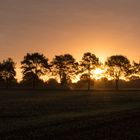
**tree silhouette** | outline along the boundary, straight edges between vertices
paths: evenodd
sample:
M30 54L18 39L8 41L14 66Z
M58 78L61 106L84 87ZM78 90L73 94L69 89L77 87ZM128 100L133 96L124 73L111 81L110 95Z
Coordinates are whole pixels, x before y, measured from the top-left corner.
M81 81L88 81L89 77L90 76L86 73L85 73L81 75L80 78Z
M64 55L55 56L55 57L51 63L52 67L51 66L52 75L59 76L61 87L62 88L67 88L68 84L71 80L75 76L78 69L78 64L75 59L74 59L72 55L68 54L64 54Z
M135 74L139 76L140 76L140 62L138 63L137 63L134 61L132 66L133 74Z
M121 76L125 77L129 75L130 73L130 62L125 56L121 55L114 55L110 57L109 57L105 63L107 67L108 66L107 70L107 74L109 74L115 81L115 87L117 91L119 89L118 84L119 81Z
M14 61L10 58L6 59L8 60L3 60L2 64L1 62L0 65L0 76L2 80L6 83L6 87L9 88L10 84L15 81L16 81L15 76L16 76L15 65L16 65Z
M48 88L53 89L58 89L59 88L59 84L56 79L50 78L46 83Z
M88 76L88 90L90 90L90 86L91 76L92 75L91 70L94 70L99 64L99 58L96 57L96 55L89 52L86 53L85 52L82 58L82 61L80 63L80 72L82 73L86 73Z
M41 76L45 75L49 68L48 60L43 54L35 53L31 53L30 55L28 52L26 56L24 56L24 60L21 63L22 66L21 67L23 71L22 72L24 76L23 75L23 80L27 80L29 79L31 80L32 78L32 87L35 88L37 86L38 82L38 81L40 77Z

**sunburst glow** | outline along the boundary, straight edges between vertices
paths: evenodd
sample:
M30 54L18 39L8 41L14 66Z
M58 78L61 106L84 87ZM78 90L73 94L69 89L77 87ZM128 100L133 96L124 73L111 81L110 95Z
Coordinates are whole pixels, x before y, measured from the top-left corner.
M102 78L103 76L104 78L104 70L103 70L100 68L96 68L93 72L93 77L97 80Z
M99 68L98 68L94 70L94 74L99 75L103 73L103 72L104 71Z

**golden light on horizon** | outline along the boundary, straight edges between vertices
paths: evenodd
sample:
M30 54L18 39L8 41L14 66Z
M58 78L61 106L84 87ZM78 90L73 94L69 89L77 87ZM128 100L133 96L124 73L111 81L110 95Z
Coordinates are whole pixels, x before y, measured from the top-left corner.
M99 80L100 79L104 77L105 77L109 80L110 80L113 78L109 79L111 78L109 76L105 74L105 69L101 68L96 68L96 69L91 71L92 74L91 79ZM17 73L16 77L19 83L22 79L22 76L21 69L18 68L16 69ZM58 83L59 82L58 78L56 78L53 76L44 75L44 76L39 77L45 82L49 80L50 78L57 79ZM75 83L79 81L80 80L80 76L84 73L76 75L74 79L72 79L72 82Z
M99 76L100 75L103 73L103 70L99 68L98 68L94 70L94 74Z
M16 68L16 77L18 82L20 82L22 79L22 70L20 68Z
M97 68L94 70L93 71L93 78L96 80L98 80L104 77L105 77L104 70L105 69Z
M100 79L104 77L106 77L105 72L106 71L102 68L98 68L100 67L96 68L96 69L91 71L91 79L99 80ZM80 76L85 73L81 73L83 74L76 75L75 79L72 79L72 82L76 83L77 82L80 80Z
M100 80L102 78L107 78L109 81L114 79L112 78L114 77L110 77L106 72L108 70L104 67L100 67L96 68L96 69L91 71L91 79ZM51 79L55 79L59 82L60 82L58 77L48 75L45 75L40 77L44 82L46 82L50 79L53 78ZM18 82L22 81L22 72L20 68L17 68L16 71L17 72L16 77ZM71 79L73 83L75 83L79 81L80 81L80 76L85 73L81 73L83 74L79 74L74 77L76 78ZM123 76L121 76L120 78L121 80L130 81L128 79Z

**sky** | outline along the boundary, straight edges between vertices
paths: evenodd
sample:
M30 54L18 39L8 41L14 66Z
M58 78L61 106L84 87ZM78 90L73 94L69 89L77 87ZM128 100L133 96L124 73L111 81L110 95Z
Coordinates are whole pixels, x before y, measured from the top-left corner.
M132 61L140 61L140 54L139 56L140 49L140 0L0 0L0 60L10 57L17 63L17 67L19 70L20 64L27 52L31 53L36 52L42 53L51 60L54 56L60 54L69 53L73 55L77 60L80 60L84 52L92 52L103 61L108 57L112 55L121 54L126 56Z

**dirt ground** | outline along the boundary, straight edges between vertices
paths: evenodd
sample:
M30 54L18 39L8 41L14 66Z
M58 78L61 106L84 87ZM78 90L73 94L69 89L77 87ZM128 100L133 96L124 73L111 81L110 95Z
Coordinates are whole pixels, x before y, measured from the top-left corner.
M0 94L0 140L8 140L12 139L25 140L31 139L36 140L42 139L53 140L91 140L95 139L100 140L135 140L140 139L140 91L118 91L120 92L112 91L89 91L91 92L83 91L26 91L13 91L1 91Z

